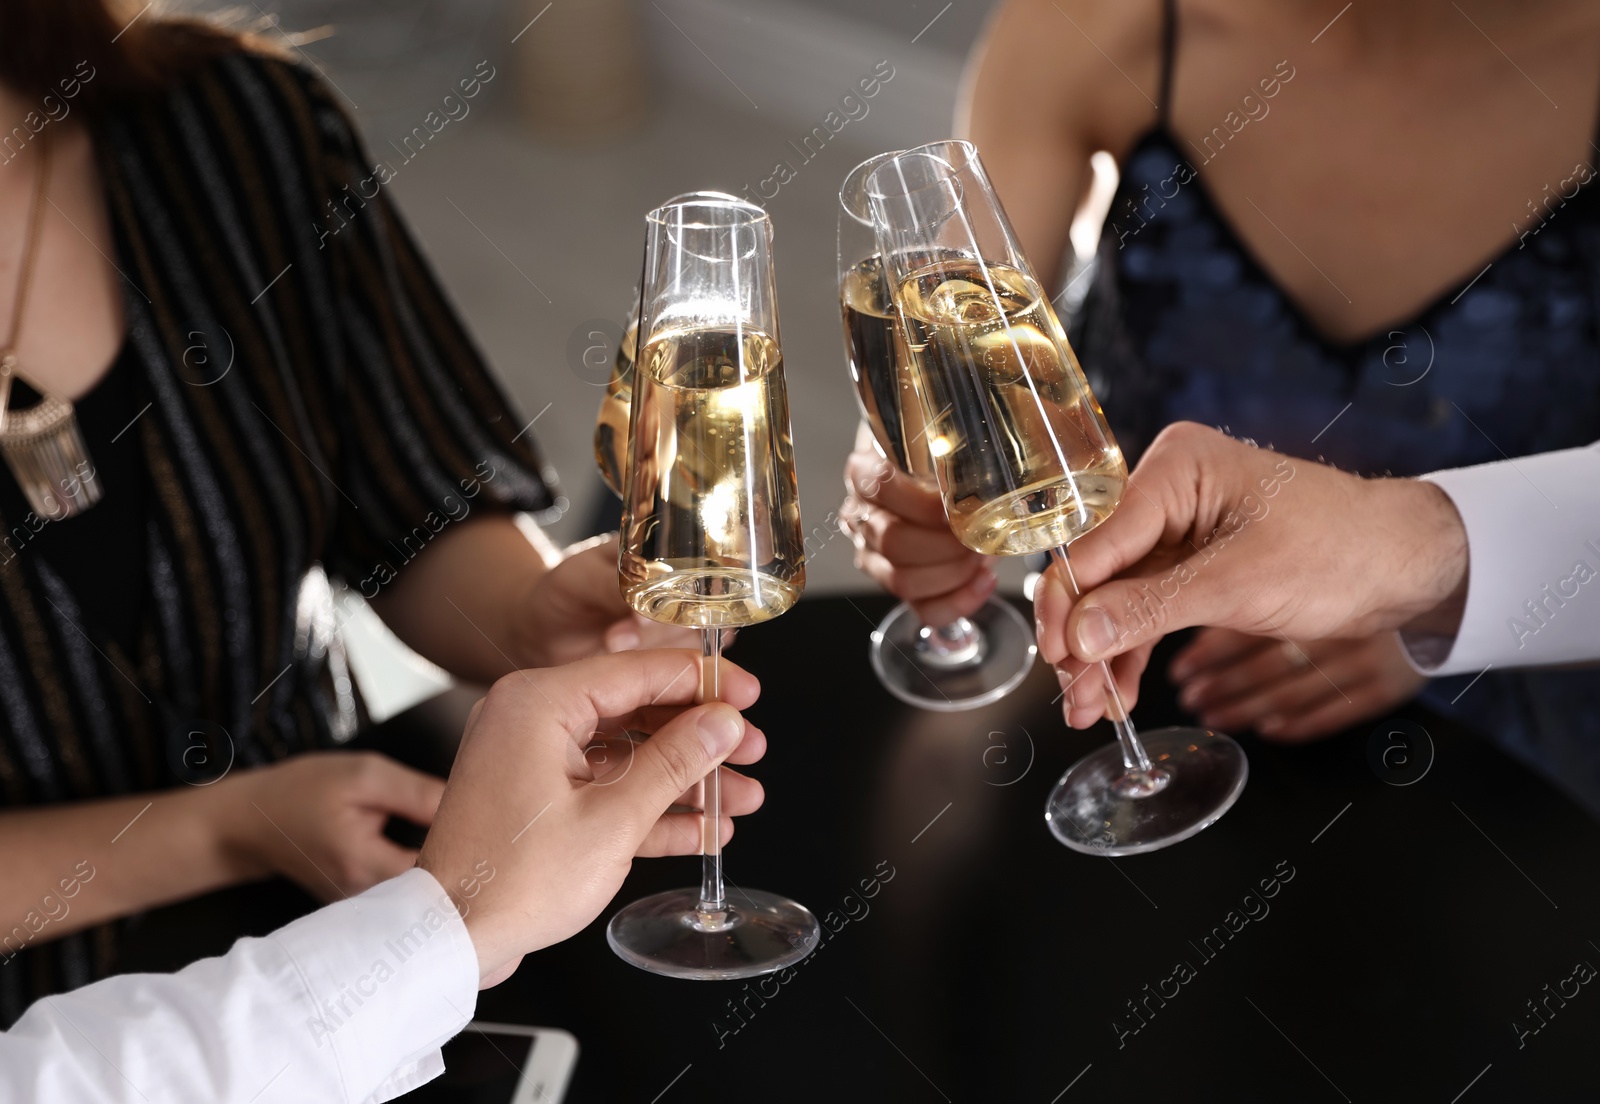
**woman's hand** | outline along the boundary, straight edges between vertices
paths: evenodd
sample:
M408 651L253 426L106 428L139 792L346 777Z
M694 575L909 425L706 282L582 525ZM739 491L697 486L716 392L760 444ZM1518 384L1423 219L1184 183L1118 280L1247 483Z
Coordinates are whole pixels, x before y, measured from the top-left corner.
M283 874L324 903L356 894L413 866L418 852L397 845L382 834L389 816L398 816L424 826L431 824L445 786L441 779L410 769L376 752L311 752L243 773L213 790L223 821L220 830L223 846L236 862L242 880Z
M1389 633L1354 639L1334 639L1296 643L1223 629L1205 629L1175 657L1168 672L1180 689L1179 704L1200 715L1203 725L1229 732L1252 728L1265 738L1291 741L1315 739L1387 713L1414 696L1426 681L1406 662L1395 634Z
M622 598L618 580L618 537L609 533L564 549L560 561L538 578L519 601L513 631L521 643L519 667L552 667L606 653L652 647L696 647L695 631L657 624L636 615Z
M925 625L942 625L977 611L995 590L998 579L985 557L966 548L952 535L938 490L921 484L890 464L868 443L860 443L847 460L845 473L846 497L840 512L841 524L856 546L855 565L885 589L910 604Z
M559 551L531 521L491 513L447 527L422 554L401 568L392 582L367 599L383 620L408 645L462 680L485 685L519 670L559 665L606 652L653 646L694 646L690 631L653 624L635 616L620 595L616 535L600 536Z

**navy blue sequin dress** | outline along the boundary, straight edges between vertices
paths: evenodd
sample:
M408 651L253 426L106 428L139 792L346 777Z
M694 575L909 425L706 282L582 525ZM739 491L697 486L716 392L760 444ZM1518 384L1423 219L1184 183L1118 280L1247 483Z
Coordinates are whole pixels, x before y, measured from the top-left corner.
M1586 444L1600 437L1600 204L1588 165L1577 168L1570 198L1558 199L1475 278L1448 289L1411 321L1365 341L1340 346L1323 339L1240 240L1205 190L1205 181L1166 130L1176 23L1169 0L1160 120L1125 160L1088 292L1070 322L1072 341L1131 464L1164 425L1181 419L1214 425L1293 455L1325 459L1349 471L1406 476ZM1467 689L1472 676L1434 680L1421 695L1425 705L1464 722L1541 772L1600 815L1600 669L1489 672Z

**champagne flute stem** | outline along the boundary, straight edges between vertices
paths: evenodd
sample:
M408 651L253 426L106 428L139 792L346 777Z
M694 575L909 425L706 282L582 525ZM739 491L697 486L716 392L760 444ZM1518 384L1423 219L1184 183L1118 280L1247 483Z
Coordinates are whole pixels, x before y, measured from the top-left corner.
M725 894L722 870L720 840L720 768L716 768L702 781L702 884L698 912L703 926L714 928L721 925L725 908ZM722 644L722 630L718 627L702 629L702 663L699 701L707 702L720 700L720 656Z
M1105 682L1107 699L1106 706L1107 715L1116 732L1125 766L1129 772L1147 775L1152 771L1152 763L1138 737L1137 732L1122 702L1108 662L1102 660L1099 665ZM1076 581L1065 546L1052 549L1052 556L1061 567L1075 602L1081 597L1081 591Z
M979 634L977 627L964 616L944 625L933 627L929 637L929 644L932 649L941 653L959 652L971 648Z

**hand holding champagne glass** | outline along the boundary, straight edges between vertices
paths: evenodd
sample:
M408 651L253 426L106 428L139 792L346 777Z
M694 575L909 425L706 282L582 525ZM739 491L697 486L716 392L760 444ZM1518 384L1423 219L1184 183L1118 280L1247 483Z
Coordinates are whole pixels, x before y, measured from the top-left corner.
M888 157L870 175L866 188L929 437L938 438L933 464L952 530L967 547L992 556L1050 551L1072 583L1065 545L1111 515L1127 486L1127 467L1050 304L1022 253L971 143L945 141ZM1119 741L1075 763L1052 793L1046 811L1047 824L1066 847L1095 854L1124 855L1162 848L1201 831L1230 808L1245 784L1248 767L1241 748L1224 734L1176 727L1139 736L1122 707L1111 674L1105 671L1108 707Z
M622 520L620 570L623 596L638 613L656 622L701 629L705 657L700 700L718 698L716 675L723 630L775 618L795 604L805 584L803 546L771 260L771 226L762 208L734 199L694 198L658 208L648 218ZM731 979L778 971L808 955L821 934L815 917L798 903L756 889L725 893L717 828L720 818L719 774L714 771L705 782L702 886L663 893L633 903L612 918L607 939L621 958L652 972L691 979Z
M946 442L928 432L910 377L911 365L895 314L891 290L876 243L865 184L872 171L894 154L881 154L853 168L841 188L838 221L838 265L841 307L848 363L863 413L892 479L909 479L932 488L935 482L933 456ZM924 626L908 604L898 605L873 631L870 658L880 682L899 699L923 708L944 711L974 708L999 699L1016 687L1031 669L1036 650L1030 625L1010 604L991 598L972 614L944 625Z

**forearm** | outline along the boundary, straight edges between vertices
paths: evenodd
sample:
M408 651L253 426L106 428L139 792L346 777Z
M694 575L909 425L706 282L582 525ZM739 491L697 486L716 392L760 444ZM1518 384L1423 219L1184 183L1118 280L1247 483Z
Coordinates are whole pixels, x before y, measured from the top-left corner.
M219 821L238 796L237 777L206 787L186 788L10 812L0 816L0 909L0 963L22 948L152 907L197 895L248 879L255 872L225 844Z
M1056 293L1071 243L1070 228L1091 182L1090 154L1102 146L1091 141L1089 127L1094 118L1092 82L1084 81L1085 66L1071 52L1089 49L1080 37L1062 38L1040 32L1041 20L1060 21L1063 14L1053 3L1034 1L1000 5L978 46L972 51L961 83L955 120L956 136L975 143L1023 248L1050 296ZM1017 112L1018 102L1029 102L1030 111Z
M128 1104L152 1100L339 1101L387 1100L439 1074L443 1068L439 1045L464 1027L474 1009L479 975L473 944L440 884L424 871L413 870L352 899L329 906L261 939L241 939L226 956L199 961L176 974L123 974L34 1004L9 1032L0 1033L0 1098Z
M446 531L400 572L392 585L371 602L381 618L410 648L461 679L486 685L511 671L537 665L529 643L520 632L516 613L521 601L559 558L559 552L541 536L531 536L508 515L476 518Z
M1387 510L1376 510L1368 528L1375 548L1387 552L1395 568L1387 574L1392 584L1387 590L1386 607L1381 613L1384 628L1395 628L1453 637L1461 622L1468 581L1468 539L1460 516L1447 495L1435 485L1418 480L1386 480L1379 484L1387 502Z

